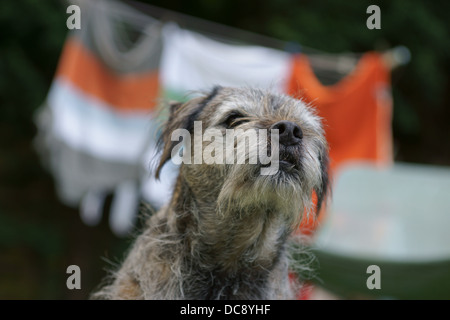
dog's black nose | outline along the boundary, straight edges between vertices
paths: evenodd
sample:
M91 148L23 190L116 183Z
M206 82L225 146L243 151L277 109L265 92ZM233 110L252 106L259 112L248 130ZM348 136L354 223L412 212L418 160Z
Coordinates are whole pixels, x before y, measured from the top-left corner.
M286 146L294 145L300 143L303 137L303 133L299 125L293 122L284 120L276 123L272 125L270 129L279 129L279 143L280 143Z

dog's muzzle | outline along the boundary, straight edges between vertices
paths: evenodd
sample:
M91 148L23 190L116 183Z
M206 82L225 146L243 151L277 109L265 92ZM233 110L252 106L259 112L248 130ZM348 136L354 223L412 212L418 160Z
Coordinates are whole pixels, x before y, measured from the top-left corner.
M272 125L270 129L278 129L279 135L279 162L280 168L286 170L298 168L300 159L300 148L303 137L303 132L299 125L291 121L282 120Z
M279 137L279 141L280 145L286 146L286 147L298 145L300 144L303 138L303 132L300 127L300 126L293 122L284 120L274 123L269 130L278 129Z
M270 128L270 130L274 129L278 129L278 134L279 138L278 142L279 146L278 150L279 154L278 160L279 164L279 169L285 172L292 172L299 171L301 163L301 152L303 136L303 132L300 127L300 126L293 122L285 120L274 123ZM268 167L272 165L272 163L267 164L262 167Z

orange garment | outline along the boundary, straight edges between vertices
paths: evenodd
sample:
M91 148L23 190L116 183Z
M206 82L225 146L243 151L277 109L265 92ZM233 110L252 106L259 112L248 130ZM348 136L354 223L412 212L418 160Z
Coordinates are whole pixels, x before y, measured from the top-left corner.
M118 111L141 111L154 109L159 92L158 70L149 70L143 73L117 74L104 65L101 60L86 48L84 44L75 37L71 37L67 41L62 52L56 76L67 80L80 90L89 95L99 99Z
M387 165L392 163L392 143L391 126L392 102L390 94L390 70L379 53L370 52L363 55L359 61L354 71L335 85L327 86L321 84L312 69L308 59L305 55L300 54L293 57L292 74L289 81L288 94L302 99L313 106L323 121L327 140L329 144L330 166L330 176L333 177L341 166L353 161L369 161L377 165ZM302 220L302 229L314 229L318 223L312 218Z

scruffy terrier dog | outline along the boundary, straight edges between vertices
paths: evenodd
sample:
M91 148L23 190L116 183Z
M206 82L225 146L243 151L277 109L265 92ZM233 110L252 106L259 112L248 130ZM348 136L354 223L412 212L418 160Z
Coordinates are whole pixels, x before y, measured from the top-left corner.
M163 146L162 155L156 174L158 175L163 165L172 158L177 143L170 138L175 129L183 129L191 134L191 158L195 157L195 145L194 122L201 121L203 133L208 129L214 129L223 135L230 129L264 129L270 132L278 129L278 152L277 169L275 173L262 175L261 170L272 164L250 163L239 164L235 163L182 163L170 203L148 219L142 234L137 238L120 269L112 274L110 283L94 294L92 298L109 299L286 299L295 298L295 289L288 273L291 261L289 251L290 241L299 225L302 213L319 209L328 189L328 165L327 146L320 120L305 103L287 96L249 88L229 88L215 87L210 93L183 104L173 104L170 109L170 116L162 135ZM270 152L271 144L270 140L262 146L260 141L258 147ZM204 151L211 142L203 140L201 144ZM317 196L317 205L312 202L313 191ZM242 151L248 159L249 152L236 149L236 154Z

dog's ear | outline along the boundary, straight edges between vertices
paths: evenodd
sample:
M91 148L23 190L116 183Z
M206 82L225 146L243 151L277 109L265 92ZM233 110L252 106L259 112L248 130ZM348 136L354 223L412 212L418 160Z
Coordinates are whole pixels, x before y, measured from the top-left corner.
M162 149L162 154L155 175L159 180L160 172L165 163L171 159L172 149L179 143L176 141L171 141L172 132L177 129L186 129L192 136L194 127L194 121L198 120L200 114L204 108L217 94L220 88L217 86L206 96L193 99L185 103L174 102L170 104L170 109L169 116L158 142L159 149Z
M321 184L314 189L317 197L316 214L319 214L321 207L328 195L330 186L329 167L329 159L328 152L326 146L320 152L319 156L321 175Z
M155 175L157 179L159 179L161 170L165 163L171 159L172 151L177 142L171 140L172 133L177 129L187 129L191 134L190 128L193 127L193 123L200 112L198 106L198 99L194 99L185 103L173 102L169 104L169 117L163 128L162 132L158 140L158 148L162 151L160 160ZM192 126L190 123L192 120Z

